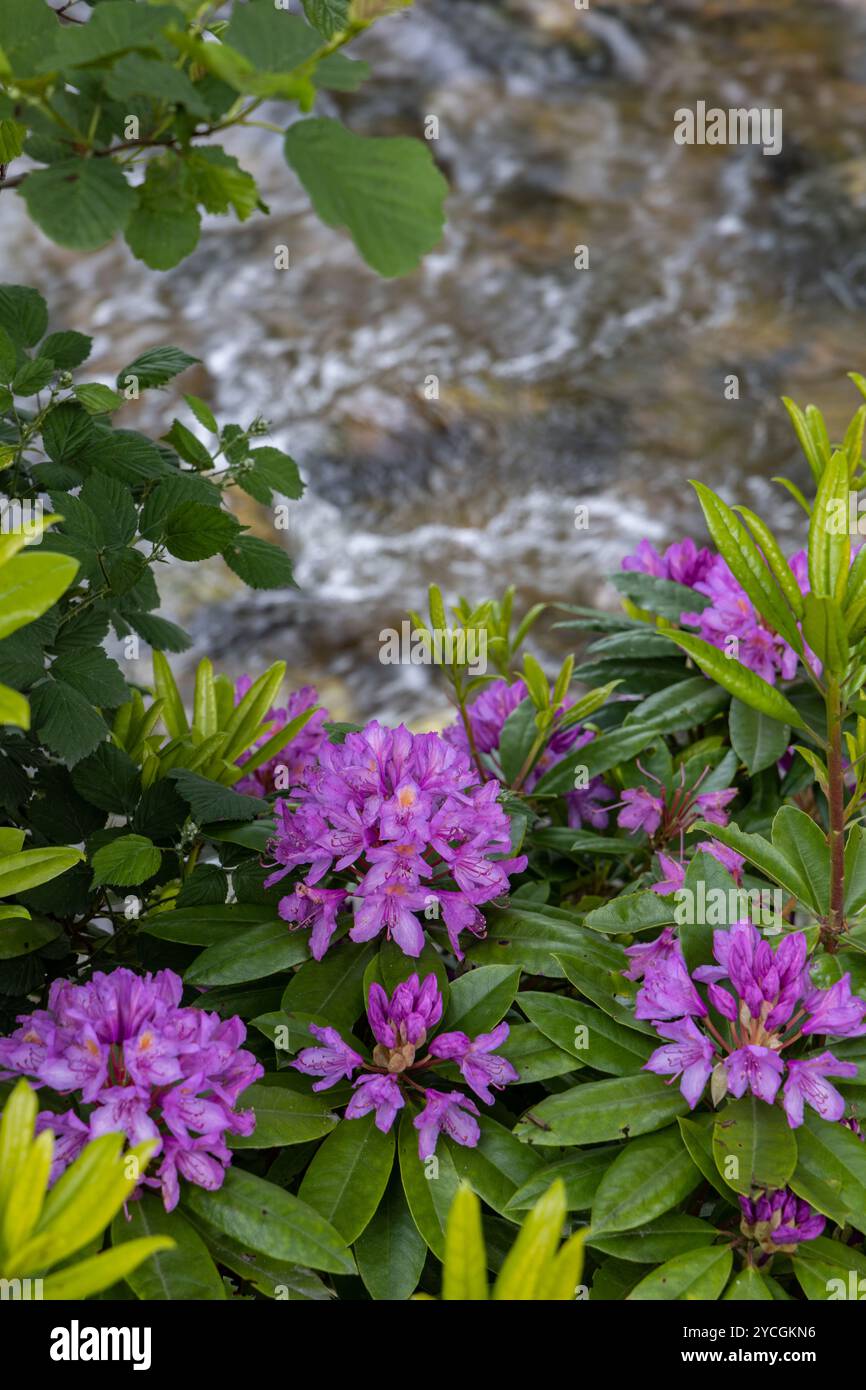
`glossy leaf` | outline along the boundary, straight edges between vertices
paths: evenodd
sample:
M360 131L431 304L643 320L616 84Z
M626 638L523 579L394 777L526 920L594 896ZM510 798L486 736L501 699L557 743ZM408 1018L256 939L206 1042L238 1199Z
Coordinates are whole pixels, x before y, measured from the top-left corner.
M442 1286L442 1298L446 1301L485 1301L488 1296L486 1251L482 1232L480 1203L469 1185L465 1182L460 1184L447 1219Z
M603 1176L593 1204L591 1220L594 1235L629 1230L669 1211L689 1194L703 1179L684 1145L678 1128L674 1126L659 1133L646 1136L629 1143Z
M778 688L769 684L747 667L728 657L717 648L693 635L671 631L667 635L689 656L708 677L744 703L780 722L801 730L806 727L797 709Z
M130 1241L156 1237L166 1239L166 1245L143 1264L125 1276L136 1297L147 1300L225 1300L225 1287L203 1240L180 1211L166 1212L160 1195L145 1192L139 1199L129 1204L128 1215L120 1213L112 1223L112 1243L115 1248L121 1248Z
M646 1276L628 1295L628 1301L713 1301L719 1298L727 1283L733 1263L733 1256L730 1248L714 1246L688 1252L674 1257Z
M399 1172L395 1171L376 1212L353 1247L359 1272L367 1290L375 1300L406 1301L416 1288L427 1257L427 1246L416 1226L406 1201Z
M541 1147L593 1143L630 1137L663 1128L678 1115L687 1112L687 1104L681 1095L652 1074L642 1074L579 1085L559 1094L550 1096L532 1106L514 1130L522 1140Z
M299 1190L299 1198L320 1213L350 1245L355 1241L371 1220L384 1194L392 1170L395 1144L393 1129L384 1135L375 1124L371 1113L359 1119L344 1119L320 1146L305 1174Z
M741 1099L730 1101L717 1115L714 1126L713 1147L716 1165L724 1181L736 1191L747 1196L756 1188L784 1188L797 1166L797 1141L782 1109L760 1100L749 1093Z
M343 1239L330 1223L302 1200L251 1173L232 1166L227 1172L222 1187L212 1193L189 1183L185 1189L184 1201L194 1215L199 1215L218 1230L263 1254L277 1260L300 1264L338 1274L354 1273L354 1263Z

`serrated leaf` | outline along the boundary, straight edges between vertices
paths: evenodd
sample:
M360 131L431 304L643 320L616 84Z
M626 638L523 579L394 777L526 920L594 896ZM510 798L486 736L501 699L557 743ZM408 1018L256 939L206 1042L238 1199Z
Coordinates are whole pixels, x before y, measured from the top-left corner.
M164 346L150 349L141 354L124 368L118 375L116 383L118 390L123 391L129 383L129 378L134 378L139 388L144 389L162 386L189 367L201 361L175 346Z
M222 554L229 568L250 587L256 589L274 589L295 587L292 562L288 554L278 546L251 536L239 535L223 549Z
M65 160L28 174L20 188L30 216L44 233L60 245L77 250L88 251L100 248L126 225L136 201L136 193L128 184L122 172L110 159L74 159Z
M429 149L421 142L398 137L363 137L346 130L339 122L323 117L296 122L285 136L285 158L303 184L319 217L329 226L347 228L364 259L383 276L403 275L416 268L422 256L440 241L444 222L443 202L449 187L435 165Z
M32 722L43 742L56 754L71 766L90 753L108 734L108 727L105 721L86 698L62 681L47 680L34 688L30 695Z
M76 331L66 330L49 334L41 344L41 351L44 356L50 358L58 370L72 370L80 365L89 357L93 341L91 337Z
M219 553L231 542L238 529L238 523L228 512L197 502L187 502L170 514L166 520L164 532L166 547L176 558L187 561L198 561Z
M120 837L103 846L93 854L92 861L94 886L104 884L115 886L137 886L158 872L161 862L161 851L146 837L134 834L129 834Z
M100 383L87 383L74 386L73 391L76 398L90 415L111 414L124 404L122 397L115 391Z

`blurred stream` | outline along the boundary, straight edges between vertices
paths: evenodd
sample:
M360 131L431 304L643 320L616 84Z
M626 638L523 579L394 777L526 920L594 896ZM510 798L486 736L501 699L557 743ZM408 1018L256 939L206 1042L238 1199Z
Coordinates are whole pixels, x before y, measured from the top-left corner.
M229 146L258 178L272 217L208 220L197 252L169 275L148 271L118 243L88 258L53 247L25 220L18 198L4 198L0 231L4 278L36 284L50 301L53 324L95 333L94 373L108 380L144 347L173 341L203 360L173 388L125 409L118 422L136 428L168 427L183 389L207 398L222 420L268 417L276 443L296 457L309 486L287 533L274 533L271 514L246 498L239 511L258 534L285 542L295 555L299 592L251 593L218 560L162 573L163 611L185 623L196 638L185 669L206 649L232 676L284 657L296 682L316 681L338 718L415 717L444 703L429 669L379 665L379 632L422 604L429 581L477 600L514 582L524 605L540 599L615 603L602 578L644 534L660 544L703 529L686 479L694 476L764 512L794 550L802 541L796 507L769 478L780 471L806 481L779 395L824 407L837 434L859 401L844 372L866 369L866 2L823 0L608 2L577 12L571 0L417 0L414 9L377 27L351 51L373 65L370 87L338 103L354 130L421 135L428 114L440 120L434 153L452 185L446 236L417 274L383 282L363 265L346 236L320 226L282 161L280 139L262 131L235 132ZM679 146L673 141L674 111L701 99L710 106L779 106L784 112L784 150L769 158L756 146ZM540 628L538 651L554 660L565 636ZM291 270L274 270L274 246L290 247ZM574 508L589 506L589 529L574 530ZM725 400L725 377L739 377L739 400ZM574 249L589 247L589 269L575 269ZM438 378L438 400L424 393L429 376Z

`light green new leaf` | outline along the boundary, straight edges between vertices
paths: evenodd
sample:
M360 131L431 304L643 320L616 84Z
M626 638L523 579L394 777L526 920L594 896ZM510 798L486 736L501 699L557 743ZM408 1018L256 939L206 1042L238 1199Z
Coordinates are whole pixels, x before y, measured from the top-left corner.
M27 553L15 556L0 567L0 640L10 635L26 624L33 622L50 608L70 585L79 568L78 561L67 555Z
M112 1222L112 1243L116 1250L153 1241L154 1257L123 1276L137 1297L144 1300L225 1300L225 1285L202 1238L178 1209L166 1213L160 1194L145 1193L128 1206L128 1214L120 1212Z
M50 1300L78 1301L111 1287L137 1270L148 1257L160 1251L170 1252L173 1242L169 1237L159 1236L131 1241L84 1260L45 1279L43 1285L43 1298Z
M446 1230L442 1288L442 1299L446 1301L483 1301L488 1298L487 1261L481 1223L480 1203L468 1183L462 1182L457 1192L449 1212Z
M848 498L849 480L848 461L844 452L838 451L832 456L821 477L810 521L808 547L808 569L811 592L817 598L843 599L847 585L850 559L850 537L848 527Z
M162 857L161 852L148 837L129 833L116 839L94 852L92 860L94 886L107 883L113 886L137 886L155 874L159 869Z
M493 1288L493 1298L498 1301L523 1301L535 1299L546 1268L557 1251L566 1215L565 1191L561 1181L556 1181L525 1218L519 1234L507 1256Z
M18 851L0 858L0 898L23 893L59 876L84 858L83 852L71 848L50 846Z

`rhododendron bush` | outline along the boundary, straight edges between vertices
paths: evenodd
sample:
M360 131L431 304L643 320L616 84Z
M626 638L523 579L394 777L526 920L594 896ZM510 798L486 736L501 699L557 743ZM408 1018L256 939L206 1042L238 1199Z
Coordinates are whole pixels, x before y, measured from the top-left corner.
M53 492L37 549L4 541L0 571L3 828L0 832L0 1096L15 1096L49 1194L106 1135L139 1163L105 1221L103 1255L148 1236L104 1274L130 1297L301 1299L517 1298L826 1300L866 1272L866 1139L861 1129L866 1068L866 859L861 807L866 779L866 552L848 532L849 496L862 482L863 405L841 444L832 446L818 412L789 406L814 477L800 549L789 555L762 519L696 483L709 534L657 548L643 541L611 580L620 611L561 606L554 619L576 650L552 673L528 649L539 608L518 619L518 597L447 604L434 585L421 634L456 628L490 657L483 673L454 657L437 671L453 702L452 720L437 730L335 722L312 687L286 691L282 664L232 680L202 658L187 700L171 667L186 635L158 615L152 561L219 553L251 582L283 582L280 559L251 541L220 502L233 483L300 493L291 459L255 442L262 425L214 427L233 452L218 489L173 438L159 449L128 430L110 452L110 412L94 416L81 389L59 376L15 457L21 498ZM151 678L134 682L101 644L136 631L152 646ZM22 290L0 301L5 332L28 355L22 316L39 307ZM12 610L13 585L29 584L33 602ZM162 357L163 378L185 364ZM0 1274L16 1274L12 1246ZM19 1272L40 1272L32 1251Z

